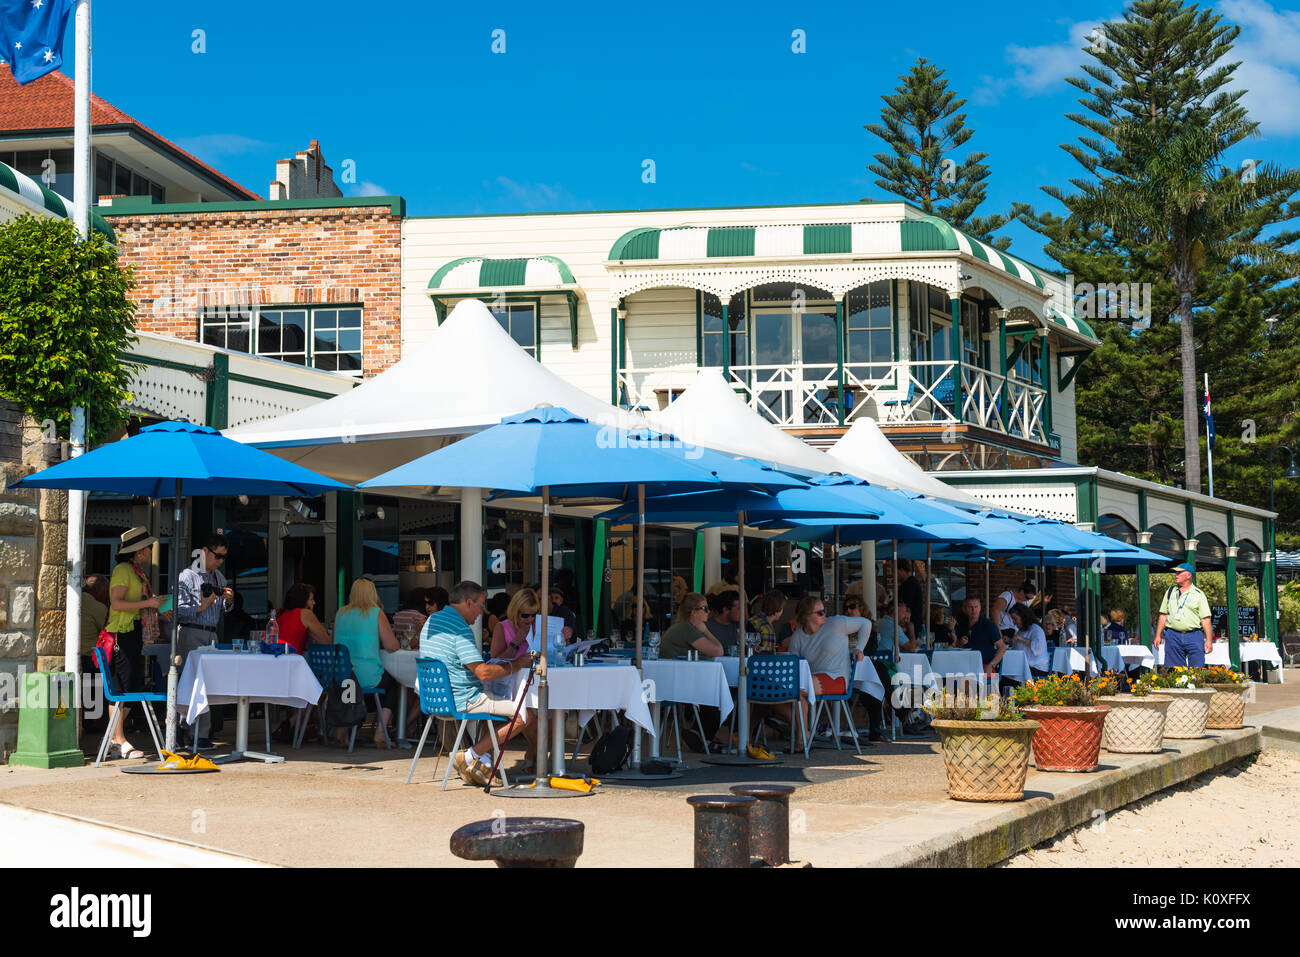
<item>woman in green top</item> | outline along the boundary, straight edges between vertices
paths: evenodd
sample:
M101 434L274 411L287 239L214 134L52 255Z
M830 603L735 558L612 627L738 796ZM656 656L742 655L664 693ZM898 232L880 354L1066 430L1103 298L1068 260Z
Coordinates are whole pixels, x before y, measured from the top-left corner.
M159 633L158 618L160 605L166 600L164 596L153 596L147 570L152 560L152 547L158 540L143 527L134 527L122 535L117 564L111 574L109 613L105 630L113 635L113 642L108 654L110 675L117 693L137 693L143 690L143 643L157 640ZM114 705L109 720L114 723L113 748L110 754L125 758L138 758L146 756L126 739L124 728L130 707Z
M382 700L390 704L398 701L404 689L383 667L379 655L380 649L392 652L398 650L400 646L385 615L373 581L358 577L351 586L348 604L339 610L334 621L334 642L348 647L353 673L363 689L377 688L383 692ZM374 738L375 746L382 749L388 746L386 729L392 715L392 706L382 706L377 716ZM335 728L336 742L346 747L345 729Z
M685 656L691 649L698 650L703 657L714 658L724 654L723 646L706 627L709 617L707 599L699 593L687 593L676 610L675 621L664 634L660 646L660 654L662 658L671 660L679 656Z

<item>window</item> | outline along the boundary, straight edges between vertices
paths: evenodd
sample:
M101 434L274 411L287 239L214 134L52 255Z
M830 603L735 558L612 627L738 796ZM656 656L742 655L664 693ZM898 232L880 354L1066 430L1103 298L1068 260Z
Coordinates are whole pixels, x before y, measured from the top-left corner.
M537 345L538 332L537 325L538 309L535 303L508 304L502 305L489 302L488 307L496 319L519 346L535 358L538 354Z
M1041 344L1037 340L1025 348L1016 359L1013 371L1014 376L1024 382L1037 384L1039 379L1040 364L1039 360Z
M200 341L209 345L325 370L360 375L362 370L362 306L318 308L250 307L217 307L200 315Z
M312 312L312 347L314 368L356 373L361 373L361 310L357 308L345 309L319 309Z
M963 299L961 303L961 318L963 349L962 361L971 367L982 368L981 357L984 345L979 304L973 301Z
M104 153L97 150L94 153L93 169L94 173L94 201L98 203L98 197L107 195L150 196L157 202L164 202L165 188L152 181L125 164L116 161ZM71 178L71 160L69 160L68 172Z
M846 335L846 363L857 368L872 362L889 363L893 361L893 332L892 281L881 280L852 291L848 296ZM880 379L890 375L890 365L874 365L866 367L865 378Z
M723 367L723 334L721 301L719 297L707 293L703 295L701 321L701 328L704 366ZM749 334L744 295L737 295L730 300L728 312L728 323L731 331L730 340L731 352L728 363L730 367L745 366L749 361Z

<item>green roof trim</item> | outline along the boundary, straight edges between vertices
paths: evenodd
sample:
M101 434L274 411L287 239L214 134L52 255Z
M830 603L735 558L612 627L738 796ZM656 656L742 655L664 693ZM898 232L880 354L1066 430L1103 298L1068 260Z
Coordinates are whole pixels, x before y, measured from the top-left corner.
M481 263L475 288L527 287L527 265L533 261L544 261L555 265L561 284L575 284L576 280L571 270L563 260L551 255L541 255L527 258L493 259L481 256L463 257L449 261L437 269L426 287L431 290L440 289L443 281L454 269L466 263L477 262Z
M366 196L362 197L336 197L323 199L273 200L191 203L155 203L151 197L123 197L114 199L111 206L100 207L104 216L166 215L177 214L234 212L268 210L302 210L389 206L392 216L405 218L405 200L400 196Z
M38 206L48 213L56 217L69 219L73 218L73 211L65 198L31 177L16 170L4 163L0 163L0 189L11 194L25 203ZM115 232L93 207L90 212L90 229L101 234L111 243L116 244Z
M484 259L480 269L480 285L486 287L524 286L526 278L528 259L502 259L496 260Z
M715 227L708 230L706 245L706 255L710 258L720 257L727 258L753 256L755 252L755 227Z
M637 228L626 233L613 244L608 258L612 260L635 259L657 259L659 255L659 237L661 230L657 228Z
M826 224L824 225L804 225L803 230L803 251L805 255L819 255L852 253L852 228L850 224Z

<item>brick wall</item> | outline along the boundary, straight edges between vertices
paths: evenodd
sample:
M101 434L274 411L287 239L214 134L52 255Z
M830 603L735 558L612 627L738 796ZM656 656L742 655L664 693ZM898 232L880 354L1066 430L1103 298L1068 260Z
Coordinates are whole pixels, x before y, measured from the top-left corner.
M130 297L140 304L137 319L139 330L197 341L199 310L207 306L361 304L363 308L363 372L367 377L382 371L400 358L400 263L401 221L385 206L295 210L257 209L234 212L152 214L111 216L123 263L134 267L136 286Z

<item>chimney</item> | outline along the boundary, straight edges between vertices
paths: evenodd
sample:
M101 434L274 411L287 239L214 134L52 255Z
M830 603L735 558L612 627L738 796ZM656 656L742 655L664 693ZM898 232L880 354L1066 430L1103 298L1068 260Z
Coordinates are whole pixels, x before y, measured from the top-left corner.
M270 185L267 198L274 200L316 199L342 197L342 192L334 181L332 169L325 164L318 140L313 139L306 150L297 152L294 157L278 161L276 167L276 178Z

